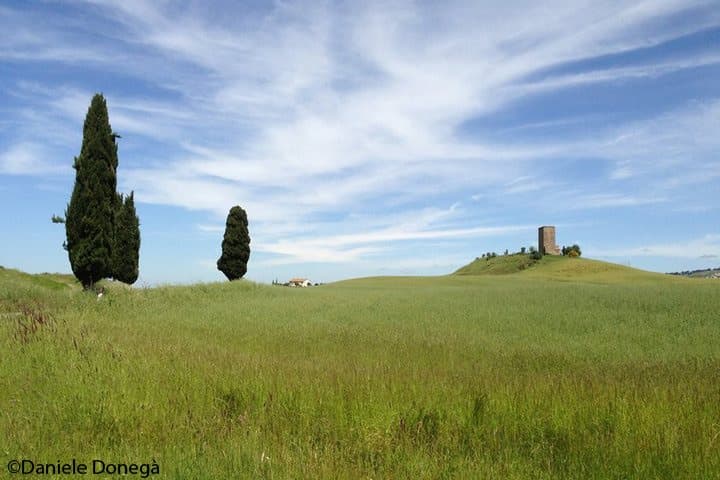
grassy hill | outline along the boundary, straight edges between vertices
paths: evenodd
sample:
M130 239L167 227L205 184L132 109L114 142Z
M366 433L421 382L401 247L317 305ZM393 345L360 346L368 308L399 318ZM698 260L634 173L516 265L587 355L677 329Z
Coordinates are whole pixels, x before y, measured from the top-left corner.
M501 275L517 273L533 266L536 262L530 255L524 254L512 254L514 255L500 256L492 258L477 258L469 264L462 267L455 272L454 275Z
M0 287L8 289L13 289L24 284L26 286L32 286L54 290L58 290L68 288L74 288L79 285L73 275L68 274L52 273L30 274L13 269L10 269L0 266Z
M693 280L644 273L595 261L546 258L539 264L510 275L463 275L358 279L304 290L266 286L244 281L146 289L109 288L103 300L84 293L65 277L38 277L9 270L0 270L0 306L33 306L16 316L0 316L0 449L5 460L29 458L51 463L60 459L159 462L162 478L638 478L720 478L720 389L720 282Z
M0 266L0 315L4 312L15 311L18 303L50 302L56 305L63 303L71 292L81 291L81 287L72 275L52 273L30 274Z
M506 256L498 256L490 259L480 258L457 270L453 275L500 275L519 274L526 277L541 279L563 281L621 282L638 281L673 281L673 276L640 270L612 263L582 258L574 258L562 256L545 256L538 260L533 260L530 255L515 254Z

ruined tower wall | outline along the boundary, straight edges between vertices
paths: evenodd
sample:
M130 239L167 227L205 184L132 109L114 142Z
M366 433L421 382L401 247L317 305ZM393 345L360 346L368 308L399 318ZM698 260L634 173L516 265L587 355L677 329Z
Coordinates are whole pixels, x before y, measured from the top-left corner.
M543 226L538 228L538 250L544 255L560 255L561 253L560 248L556 245L555 226Z

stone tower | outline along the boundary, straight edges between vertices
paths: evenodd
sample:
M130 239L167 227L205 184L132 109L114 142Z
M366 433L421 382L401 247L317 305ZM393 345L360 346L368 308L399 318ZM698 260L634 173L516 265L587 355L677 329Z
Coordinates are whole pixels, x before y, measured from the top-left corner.
M556 245L555 228L554 226L541 226L538 230L538 249L541 254L546 255L561 255L561 249Z

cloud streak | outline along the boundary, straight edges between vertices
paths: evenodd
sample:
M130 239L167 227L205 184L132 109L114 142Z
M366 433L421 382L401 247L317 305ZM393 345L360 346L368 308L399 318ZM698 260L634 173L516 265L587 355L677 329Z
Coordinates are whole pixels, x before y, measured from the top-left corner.
M48 154L44 148L36 144L30 143L21 143L13 146L3 152L0 152L0 174L34 176L59 173L63 170L52 162L47 161Z
M604 257L618 258L619 257L660 257L693 259L698 258L716 258L720 257L720 234L708 234L699 238L691 239L686 241L674 243L661 243L623 249L599 250L594 250L593 254Z

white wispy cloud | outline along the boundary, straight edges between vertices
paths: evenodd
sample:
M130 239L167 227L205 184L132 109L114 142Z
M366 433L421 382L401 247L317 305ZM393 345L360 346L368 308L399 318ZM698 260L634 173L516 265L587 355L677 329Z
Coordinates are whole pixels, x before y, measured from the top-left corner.
M648 180L657 180L660 187L678 186L685 183L696 183L702 180L711 181L713 176L696 177L692 173L706 170L713 171L718 162L716 153L720 147L720 137L715 133L720 122L720 100L711 100L692 104L680 109L667 112L649 120L627 124L617 128L615 134L594 145L596 154L605 158L615 160L617 166L612 176L617 179L641 176Z
M512 95L527 95L542 93L540 92L604 82L621 82L629 79L652 78L662 76L682 70L716 65L720 64L720 54L706 54L693 58L683 58L637 66L610 68L579 73L555 75L543 80L519 84L512 88Z
M604 193L602 194L594 194L575 197L572 206L575 209L598 208L633 206L639 206L666 202L667 198L647 197L641 197L630 194Z
M259 251L283 256L270 261L277 264L290 263L333 262L349 262L356 261L359 257L377 253L387 250L390 243L403 241L485 237L513 232L535 230L535 226L514 226L479 227L456 229L443 229L423 230L399 228L392 228L376 231L324 237L318 237L307 240L297 238L266 243L258 247Z
M661 257L694 259L699 258L716 258L720 257L720 234L707 234L699 238L689 239L684 241L665 243L652 244L635 247L618 249L593 249L592 254L597 256L606 257Z
M4 151L0 152L0 174L13 175L42 175L50 173L57 174L63 170L55 163L48 160L49 153L42 146L31 143L21 143L12 146Z

